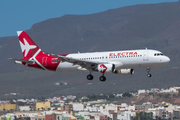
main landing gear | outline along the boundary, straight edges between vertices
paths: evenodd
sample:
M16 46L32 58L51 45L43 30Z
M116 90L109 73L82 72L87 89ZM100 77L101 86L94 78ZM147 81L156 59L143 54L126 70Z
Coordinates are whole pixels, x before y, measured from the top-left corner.
M91 71L89 75L87 75L87 79L89 80L93 80L94 77L93 76L91 73ZM99 80L104 82L105 80L106 82L106 76L105 78L104 74L101 76L100 76Z
M87 76L88 81L89 80L93 80L94 77L93 76L91 73L92 73L92 69L89 70L90 74L88 75Z
M87 74L87 79L89 80L93 80L94 76L93 78L93 75L89 74L88 76Z
M99 80L103 82L106 81L106 76L105 78L104 74L101 76L100 76ZM88 76L87 74L87 79L89 80L93 80L94 76L93 78L93 75L89 74Z
M99 80L104 82L105 80L106 82L106 76L105 78L104 74L101 76L100 76Z
M147 70L147 75L148 77L152 77L152 75L150 73L150 68L145 69Z

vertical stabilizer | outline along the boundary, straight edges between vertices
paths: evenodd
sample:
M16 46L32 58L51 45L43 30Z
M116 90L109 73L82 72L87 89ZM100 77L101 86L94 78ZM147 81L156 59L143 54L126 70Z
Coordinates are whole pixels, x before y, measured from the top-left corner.
M30 58L40 49L36 44L28 35L25 31L17 31L17 33L19 40L20 45L23 55L24 58Z

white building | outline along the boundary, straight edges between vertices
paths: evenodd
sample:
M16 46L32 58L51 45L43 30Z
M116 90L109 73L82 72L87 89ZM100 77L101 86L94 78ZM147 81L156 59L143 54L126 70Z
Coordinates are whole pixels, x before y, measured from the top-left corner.
M79 112L78 115L80 115L84 117L85 116L86 116L90 115L90 112Z
M138 95L142 93L146 93L146 90L144 89L142 90L138 90Z
M167 107L166 110L167 111L171 113L173 113L173 110L176 110L178 107L174 105L171 105Z
M77 96L69 95L68 94L67 99L74 100L76 97Z
M156 108L149 108L148 111L153 113L153 119L157 118L156 117L156 116L161 117L162 115L162 111L166 111L167 110L163 107L160 107Z
M30 106L19 106L20 111L30 111L31 110Z
M129 105L126 103L122 103L121 105L117 105L117 110L123 111L127 110L126 111L128 110L129 111L134 111L135 109L135 105Z
M99 111L99 107L92 105L94 106L91 106L87 105L84 110L87 111L94 112L98 112Z
M131 120L131 117L136 115L136 112L126 111L122 111L124 112L120 112L122 113L117 115L117 119L122 120Z
M73 103L73 111L83 111L84 109L84 104L80 103Z
M117 109L116 110L116 105L112 104L107 104L106 106L105 104L105 109L109 111L109 110L113 110L116 111Z

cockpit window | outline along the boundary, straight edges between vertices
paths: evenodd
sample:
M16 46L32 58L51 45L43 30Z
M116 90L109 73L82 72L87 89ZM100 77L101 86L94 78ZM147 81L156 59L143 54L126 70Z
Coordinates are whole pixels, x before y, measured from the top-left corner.
M163 54L161 53L155 53L154 56L163 56Z

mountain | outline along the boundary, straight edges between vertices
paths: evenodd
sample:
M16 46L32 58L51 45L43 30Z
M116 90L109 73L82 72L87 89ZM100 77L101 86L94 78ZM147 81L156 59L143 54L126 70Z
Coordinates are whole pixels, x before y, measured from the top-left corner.
M14 64L13 61L8 60L8 58L22 58L22 55L17 36L5 37L0 38L0 62L1 60L0 69L0 98L3 98L5 93L18 92L24 95L39 96L57 96L63 94L71 94L80 95L104 93L116 93L124 91L131 91L139 89L149 88L152 82L153 87L167 87L175 85L179 85L180 57L179 59L180 51L180 15L179 17L180 9L180 2L174 2L170 3L148 4L131 6L114 9L99 13L87 15L67 15L57 18L50 19L34 24L31 29L25 31L30 35L30 36L44 52L59 54L82 52L107 51L112 50L143 49L146 47L149 49L155 49L163 52L163 53L171 58L171 62L166 66L151 69L152 78L146 78L146 69L136 69L134 75L126 77L117 75L107 74L107 81L103 83L99 81L100 73L93 73L96 78L92 81L85 80L88 73L57 73L38 70ZM55 85L56 82L63 83L58 86Z

